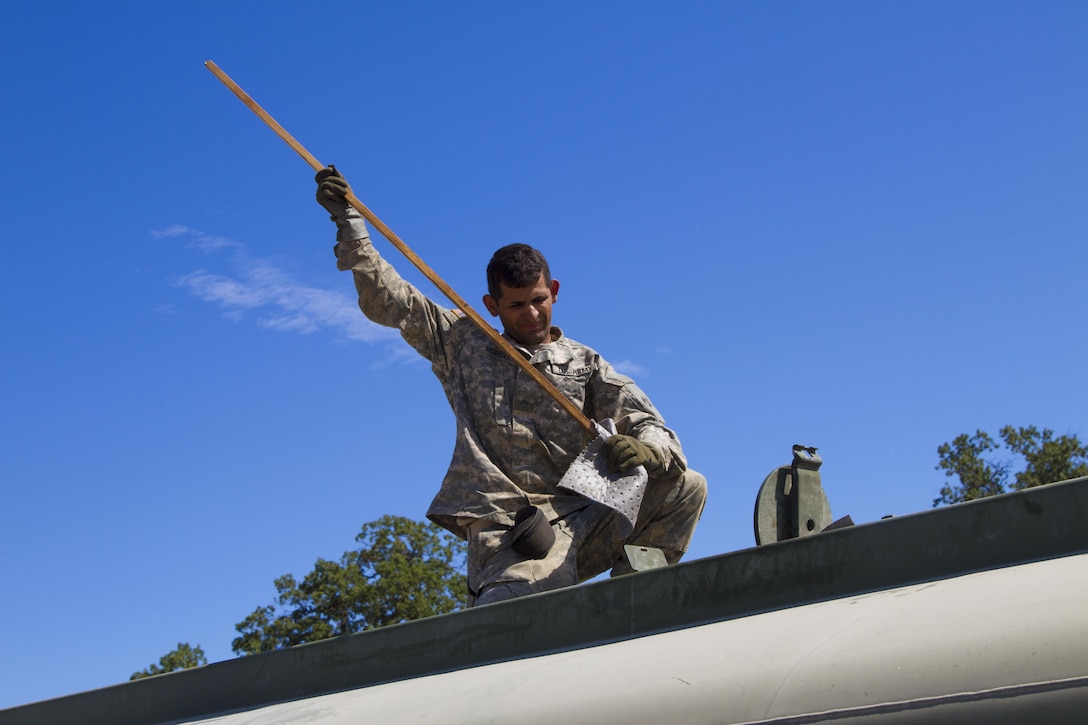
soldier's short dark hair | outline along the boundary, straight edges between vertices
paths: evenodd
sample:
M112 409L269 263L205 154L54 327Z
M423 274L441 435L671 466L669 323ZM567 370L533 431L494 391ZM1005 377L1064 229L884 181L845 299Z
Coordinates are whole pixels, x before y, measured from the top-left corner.
M515 288L528 287L536 283L540 276L544 275L545 283L550 285L552 280L548 263L541 252L526 244L515 243L502 247L494 253L487 267L488 292L497 301L501 296L500 283Z

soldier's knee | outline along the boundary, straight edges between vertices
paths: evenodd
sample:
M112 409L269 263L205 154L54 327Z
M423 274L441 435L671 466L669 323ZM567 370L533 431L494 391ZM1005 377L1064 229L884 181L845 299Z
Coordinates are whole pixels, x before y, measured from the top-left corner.
M677 486L680 492L680 498L698 505L700 511L705 504L708 486L706 478L701 474L688 468L681 476L677 483Z
M533 593L534 589L531 584L524 582L500 582L485 587L474 599L470 606L480 606L523 596Z

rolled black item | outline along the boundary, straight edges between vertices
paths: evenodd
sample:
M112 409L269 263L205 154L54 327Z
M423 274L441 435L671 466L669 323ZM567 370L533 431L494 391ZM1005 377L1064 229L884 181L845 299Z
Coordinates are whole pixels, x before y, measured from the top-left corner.
M547 556L555 540L555 535L545 514L538 508L534 506L527 506L516 513L514 526L511 530L511 543L515 551L530 559L541 559Z

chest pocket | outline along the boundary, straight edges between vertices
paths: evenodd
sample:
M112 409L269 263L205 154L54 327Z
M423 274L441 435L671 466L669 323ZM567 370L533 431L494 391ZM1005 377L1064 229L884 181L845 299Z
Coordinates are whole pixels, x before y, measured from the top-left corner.
M538 421L538 434L542 443L548 448L549 454L558 464L563 471L585 443L583 429L561 405L541 390L541 395L548 396L547 405L541 406L541 415ZM559 391L579 409L585 409L587 386L593 374L593 367L589 365L577 365L548 363L543 370Z
M585 403L587 385L593 370L591 365L581 365L559 364L549 363L545 368L545 372L559 391L579 408L583 408Z

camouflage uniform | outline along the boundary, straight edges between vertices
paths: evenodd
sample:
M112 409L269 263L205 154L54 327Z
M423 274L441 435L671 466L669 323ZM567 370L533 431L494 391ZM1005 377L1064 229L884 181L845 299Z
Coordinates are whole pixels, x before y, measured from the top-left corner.
M442 385L457 421L453 459L427 514L430 519L469 541L468 571L471 602L501 582L484 602L577 583L612 567L622 555L623 540L618 537L612 510L555 486L587 442L583 428L469 319L436 304L399 276L366 238L337 244L338 268L353 271L361 310L372 322L399 329L404 339L429 362ZM630 378L620 375L592 349L565 337L553 327L553 342L529 349L510 340L559 390L595 420L614 419L618 430L662 450L669 466L663 478L651 480L636 528L626 541L663 548L672 563L684 552L705 501L705 479L688 470L679 442L647 397ZM542 509L556 532L556 544L546 559L526 561L510 549L506 535L517 511L530 504Z

